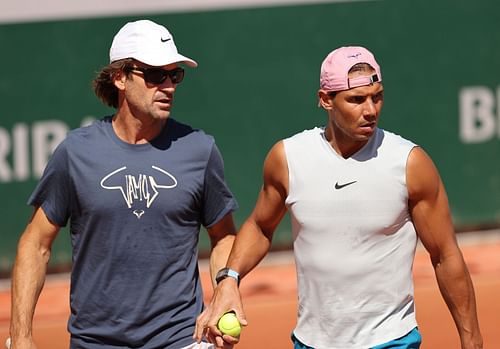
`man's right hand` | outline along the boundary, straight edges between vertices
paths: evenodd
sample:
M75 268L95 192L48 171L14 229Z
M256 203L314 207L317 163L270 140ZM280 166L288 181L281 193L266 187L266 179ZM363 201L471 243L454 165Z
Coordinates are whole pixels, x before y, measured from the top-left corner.
M230 311L234 312L238 320L242 326L246 326L247 324L241 301L241 297L236 280L232 278L226 278L220 282L214 291L213 297L208 305L201 314L197 318L195 331L193 338L199 343L204 336L210 342L214 344L216 348L230 349L239 342L239 338L226 335L223 335L217 326L218 321L222 315Z

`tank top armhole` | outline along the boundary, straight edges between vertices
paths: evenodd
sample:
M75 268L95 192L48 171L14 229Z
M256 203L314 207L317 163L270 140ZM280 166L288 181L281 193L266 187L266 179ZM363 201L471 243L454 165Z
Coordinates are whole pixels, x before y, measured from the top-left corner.
M288 207L290 204L290 200L293 188L293 175L291 169L292 167L290 163L290 157L288 156L288 152L287 150L289 146L288 142L290 141L288 139L284 139L282 140L283 144L284 154L287 167L287 174L288 183L287 194L285 200L285 205Z

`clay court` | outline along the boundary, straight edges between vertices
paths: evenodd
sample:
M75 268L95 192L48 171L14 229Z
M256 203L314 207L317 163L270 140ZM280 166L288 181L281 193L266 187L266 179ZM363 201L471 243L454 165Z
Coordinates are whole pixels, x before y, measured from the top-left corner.
M259 267L246 277L242 283L241 288L249 325L243 331L238 349L280 349L291 348L289 337L295 323L296 301L296 284L292 252L275 252L268 256ZM491 349L500 348L500 230L481 233L463 233L459 235L460 244L475 286L481 328L484 339L484 348ZM460 344L452 320L443 301L440 296L430 263L425 252L420 247L415 258L414 270L417 317L423 338L422 349L460 349ZM35 316L34 336L39 349L67 349L69 336L66 330L66 321L69 313L68 300L69 287L67 274L49 276L39 302ZM9 283L7 279L0 284L0 339L7 338L10 313L10 298ZM210 284L205 261L201 265L204 288L207 292L206 298L210 297Z

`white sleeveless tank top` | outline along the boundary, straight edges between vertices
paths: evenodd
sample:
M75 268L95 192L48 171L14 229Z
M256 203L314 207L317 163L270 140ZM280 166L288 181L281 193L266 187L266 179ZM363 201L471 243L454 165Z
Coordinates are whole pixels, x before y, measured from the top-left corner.
M323 128L313 128L283 141L289 170L289 192L285 203L291 215L298 283L298 322L293 334L302 342L317 349L365 349L401 337L416 326L413 292L412 269L417 239L416 233L409 214L406 180L406 165L409 153L416 145L392 133L379 129L362 149L347 159L340 156L325 139Z

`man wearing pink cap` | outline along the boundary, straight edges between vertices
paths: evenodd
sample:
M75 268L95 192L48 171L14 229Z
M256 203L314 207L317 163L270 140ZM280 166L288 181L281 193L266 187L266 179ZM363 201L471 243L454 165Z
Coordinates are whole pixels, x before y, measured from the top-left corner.
M233 274L221 278L211 303L197 321L197 339L205 331L210 333L212 340L220 342L222 338L214 325L219 315L231 309L245 323L237 281L253 269L269 250L274 231L287 210L291 215L298 283L298 320L292 336L295 349L316 349L419 348L421 341L416 322L412 275L412 265L418 237L429 253L441 291L456 324L463 349L482 349L482 339L478 324L473 286L455 237L445 190L435 166L424 150L410 141L377 127L384 99L381 70L372 53L362 47L342 47L330 53L323 62L320 75L319 104L328 114L327 126L307 130L279 142L271 149L264 163L264 183L253 212L241 228L233 247L226 268Z
M109 64L102 69L94 81L94 92L107 106L117 108L115 112L88 126L71 131L54 152L38 185L28 201L34 208L34 214L20 240L13 275L12 287L13 301L10 331L13 349L33 349L32 319L37 299L42 288L52 244L60 228L69 222L73 255L70 302L71 310L68 328L71 335L70 348L101 349L125 348L208 349L214 346L206 342L196 343L192 337L197 317L203 309L203 295L198 267L198 244L201 225L207 228L212 247L210 265L214 272L225 266L234 238L235 228L231 214L238 206L224 179L223 160L213 137L173 119L171 115L175 92L184 77L184 65L195 68L198 63L180 54L169 31L163 26L147 20L126 23L114 37L109 53Z

